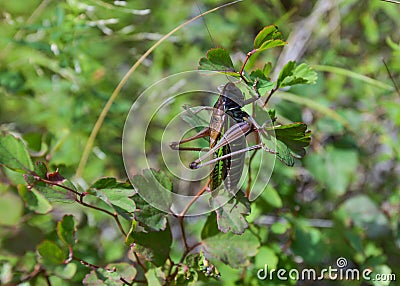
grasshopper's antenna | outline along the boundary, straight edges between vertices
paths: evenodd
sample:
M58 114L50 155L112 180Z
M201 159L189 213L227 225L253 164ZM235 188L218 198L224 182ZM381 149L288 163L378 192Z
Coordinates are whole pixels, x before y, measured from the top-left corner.
M387 65L387 64L383 58L382 60L385 66L390 78L392 81L395 88L395 89L400 96L400 89L393 77L390 71L388 66Z
M201 19L203 22L206 28L211 42L213 47L214 46L215 48L215 43L209 29L208 25L207 25L205 17L202 17ZM197 1L195 0L192 1L195 3L195 4L200 14L202 14L203 13Z

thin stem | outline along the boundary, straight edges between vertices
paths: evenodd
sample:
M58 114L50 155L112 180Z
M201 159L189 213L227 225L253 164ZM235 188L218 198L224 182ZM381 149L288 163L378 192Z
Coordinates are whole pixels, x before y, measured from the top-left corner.
M73 260L80 262L81 264L92 269L92 270L96 270L100 268L101 268L101 267L86 261L82 259L78 258L74 256L73 255Z
M272 96L278 89L279 88L275 88L273 89L272 89L268 96L263 105L263 108L266 106Z
M44 183L59 187L69 191L73 193L79 197L74 200L83 206L94 209L101 212L105 213L113 217L116 222L118 227L120 231L126 238L127 234L123 228L117 213L113 213L105 209L95 206L89 204L84 202L83 199L87 194L88 193L81 193L67 186L45 179L42 178L34 174L36 180L44 182Z
M88 204L84 202L83 203L83 199L86 195L87 194L82 194L79 196L79 200L76 200L77 202L86 207L94 209L107 214L113 217L116 222L118 227L120 231L126 238L127 234L123 228L117 213L113 213L105 209L103 209L99 207Z
M185 249L188 249L189 245L188 247L185 231L184 226L184 216L180 216L179 219L179 223L181 231L182 238L184 245Z
M386 62L384 61L386 60L382 60L384 64L388 74L389 74L389 76L395 88L395 89L400 96L400 89L393 77L391 72L390 71L388 66Z
M184 209L178 216L180 218L185 216L189 209L198 198L208 189L210 183L210 179L208 179L207 183L205 185L192 199Z
M34 175L35 179L42 182L55 186L57 186L64 189L69 191L79 196L80 196L82 195L83 194L67 186L57 183L56 182L45 179L44 179L40 177L35 174Z
M241 68L239 73L242 78L244 71L244 69L249 59L257 50L255 49L251 50L253 51L248 52Z
M144 272L147 272L147 268L141 261L138 255L134 250L133 253L135 257L136 261L141 268L142 268Z

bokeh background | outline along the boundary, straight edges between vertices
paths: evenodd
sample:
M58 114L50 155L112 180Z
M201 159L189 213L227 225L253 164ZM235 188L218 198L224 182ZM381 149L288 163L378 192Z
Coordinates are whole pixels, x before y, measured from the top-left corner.
M239 66L252 46L254 37L263 26L276 24L288 41L288 46L262 53L249 64L255 67L271 61L278 71L289 59L309 63L318 73L318 83L311 86L301 86L275 94L271 104L283 120L306 122L313 133L312 142L307 155L292 168L277 163L270 183L253 208L249 220L260 229L264 244L249 267L243 283L265 285L256 278L257 270L267 264L273 268L325 268L335 265L337 257L346 257L350 268L371 269L376 273L394 273L400 280L400 170L399 159L400 91L394 87L400 85L400 4L375 0L263 1L246 0L217 11L181 29L158 47L131 76L113 105L99 133L83 174L84 182L89 184L99 177L113 176L123 180L127 178L121 155L121 140L124 121L133 102L146 87L171 74L196 69L198 61L212 47L221 46L231 51L234 62ZM135 61L156 41L175 27L192 17L224 3L215 0L128 1L125 6L116 5L111 1L89 0L82 1L19 0L0 2L0 132L10 132L21 135L27 142L33 156L48 161L52 168L59 168L66 177L73 177L91 130L105 103L118 83ZM118 235L112 221L99 214L71 205L60 204L50 213L37 216L25 208L15 188L24 179L7 169L0 169L0 278L12 274L18 262L34 257L36 245L46 237L54 235L55 221L66 212L78 213L81 219L79 234L81 253L100 264L123 259L126 253L123 243L115 244ZM272 281L270 285L394 285L400 282L320 281ZM217 284L232 285L243 273L221 264L219 268L223 276ZM67 283L78 285L85 273L82 265L82 271ZM201 222L193 222L193 232L201 226Z

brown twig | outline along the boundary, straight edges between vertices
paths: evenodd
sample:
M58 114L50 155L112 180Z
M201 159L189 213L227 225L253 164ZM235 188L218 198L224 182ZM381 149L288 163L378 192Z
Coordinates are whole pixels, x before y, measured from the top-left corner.
M210 179L208 179L207 183L205 185L192 199L184 209L178 216L179 217L184 217L187 213L189 209L198 198L208 189L210 183Z
M142 268L144 272L147 272L147 268L141 261L138 255L134 250L133 253L135 257L136 261L141 268Z
M113 213L105 209L95 206L89 204L84 202L83 199L88 193L84 192L85 193L81 193L67 186L58 183L54 181L47 180L40 177L35 174L34 176L36 180L43 182L50 185L57 186L73 193L79 197L74 200L83 206L94 209L101 212L105 213L113 217L116 222L118 227L120 231L126 238L127 234L123 228L117 213Z

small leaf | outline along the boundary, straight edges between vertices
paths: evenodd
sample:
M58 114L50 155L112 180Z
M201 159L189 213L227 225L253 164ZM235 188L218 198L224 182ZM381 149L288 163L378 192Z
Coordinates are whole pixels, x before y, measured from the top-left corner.
M121 263L116 263L108 264L105 268L109 270L108 271L104 271L103 274L106 278L107 276L106 282L108 286L111 282L113 282L117 285L121 285L121 278L125 279L127 281L132 281L135 277L137 272L135 268L131 265L129 263L123 262L119 262ZM113 270L115 271L110 271Z
M130 245L134 243L133 236L132 238L131 234L136 231L137 224L136 220L133 219L131 222L131 225L127 235L125 239L125 245Z
M169 255L172 242L172 236L169 226L164 231L152 232L131 232L131 238L134 242L134 250L138 253L142 255L146 260L151 262L157 266L162 266L165 262Z
M75 275L77 270L77 264L71 263L69 263L65 265L59 265L55 267L54 268L53 270L55 275L61 278L68 280L72 279Z
M89 272L91 273L86 274L86 275L82 282L84 286L85 285L91 286L100 285L106 285L103 280L99 279L95 270L93 270Z
M277 27L275 25L271 25L265 27L259 32L255 38L254 43L254 49L258 51L258 52L279 46L282 46L286 44L286 42L282 40L282 35L279 31Z
M213 257L219 260L233 268L236 268L245 266L249 263L248 260L251 257L257 254L257 251L260 245L258 239L250 232L248 231L239 236L232 233L221 233L217 235L207 238L203 240L203 244L205 251L209 253Z
M108 177L110 178L102 178L96 181L90 188L89 193L97 197L103 201L108 205L113 208L116 212L127 220L131 220L131 215L136 207L134 202L131 197L137 193L130 184L126 182L120 183L114 178Z
M213 48L215 49L210 49L207 53L206 58L201 58L199 64L199 69L202 70L220 71L225 72L234 72L234 67L228 51L222 48Z
M283 163L290 167L293 167L295 163L295 162L290 150L287 145L280 141L277 141L276 144L276 150L277 152L276 157Z
M26 173L30 170L34 170L33 164L30 157L28 152L24 144L21 139L16 138L12 135L0 136L0 164L14 171L22 173Z
M20 185L22 184L18 185L18 191L20 195L24 201L27 208L39 214L45 214L51 211L52 210L52 206L47 199L38 192L36 190L32 189L29 190L26 185Z
M289 61L282 69L278 77L277 84L277 88L281 88L287 86L292 86L298 84L312 84L316 83L317 78L317 74L311 67L304 63L297 66L295 61Z
M245 198L241 192L238 192L235 197L231 199L225 204L221 207L216 210L218 229L225 233L229 231L235 234L242 234L248 226L248 224L245 218L250 212L250 204L247 198ZM221 200L226 200L222 194L213 199L213 203L217 202Z
M57 233L61 241L68 246L73 246L75 243L76 223L75 218L71 215L64 215L63 219L57 223Z
M288 223L284 223L278 222L276 223L275 223L271 226L271 230L274 234L278 234L279 235L284 234L289 228L290 230L290 225Z
M117 180L115 178L111 177L105 177L107 178L102 178L98 179L95 183L92 184L90 188L99 189L119 188L122 189L122 188L127 189L132 189L132 187L130 183L128 182L117 182Z
M97 197L103 201L112 208L116 212L124 218L130 221L132 217L132 213L133 213L136 207L135 203L131 197L135 192L134 188L130 190L128 189L116 189L110 188L112 189L104 189L98 190L90 189L89 193Z
M165 274L161 268L162 267L158 268L152 268L148 270L145 274L145 275L147 282L148 285L157 286L167 285L166 284L166 279Z
M158 207L163 210L169 210L171 206L172 202L171 192L172 190L172 184L168 177L163 172L152 169L146 169L142 171L143 175L135 175L132 180L133 185L140 195L148 202L152 202L152 205L156 205Z
M58 265L64 263L67 257L66 256L65 252L56 244L53 241L45 240L37 247L38 253L40 254L43 264L52 265Z
M104 268L99 268L95 271L97 272L96 274L104 281L104 285L111 286L120 286L121 284L120 277L118 273L112 269Z
M285 125L281 125L272 127L266 127L267 132L272 129L274 130L276 139L280 141L286 145L290 149L294 156L302 158L306 152L304 148L310 144L311 140L311 131L307 130L307 124L301 122L295 123ZM282 149L282 152L286 151ZM285 156L282 153L281 156Z
M34 169L35 174L41 178L44 178L45 180L46 176L47 172L48 172L46 164L43 162L35 162Z
M139 196L137 195L133 197L136 204L136 209L134 213L135 219L138 222L140 222L140 225L145 228L146 231L156 231L165 230L167 223L167 214L157 209L144 200Z
M255 81L256 83L256 88L258 91L260 95L262 95L272 90L274 86L274 83L268 80L264 74L264 73L262 70L258 69L251 72L250 77L252 81L250 84L250 87L252 87Z
M28 189L34 188L48 200L50 201L54 201L68 203L75 201L76 195L72 192L64 188L57 186L48 184L39 180L34 176L29 174L25 174L24 177L25 180L28 185ZM76 190L72 183L66 180L63 185L67 186L74 190Z

